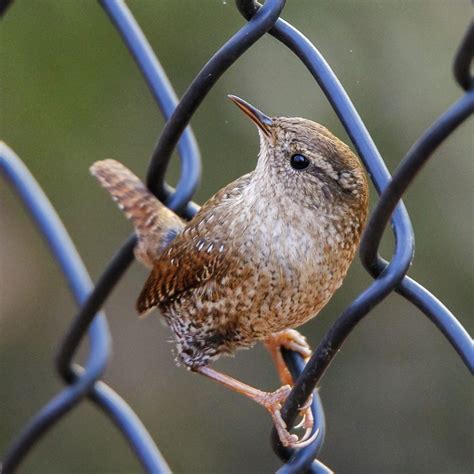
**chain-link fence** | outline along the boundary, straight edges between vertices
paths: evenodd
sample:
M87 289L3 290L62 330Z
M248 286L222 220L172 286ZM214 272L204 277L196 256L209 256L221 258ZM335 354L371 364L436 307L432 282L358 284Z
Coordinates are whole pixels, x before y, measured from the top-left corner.
M324 442L325 423L321 400L315 389L340 348L353 329L372 309L392 292L397 292L423 312L444 335L472 373L474 365L472 339L454 315L435 296L406 275L414 255L414 237L409 215L400 199L433 152L463 122L474 112L474 83L471 73L471 64L474 47L474 26L470 24L454 59L454 76L460 88L461 97L425 131L409 151L391 177L371 137L350 99L326 61L311 42L295 28L280 18L286 0L267 0L262 7L251 0L236 0L237 7L247 21L212 57L196 76L179 101L142 31L124 2L120 0L101 0L101 4L132 54L167 122L153 152L147 174L147 185L156 196L184 218L190 219L199 207L191 201L198 184L201 170L199 149L188 123L211 89L230 66L266 33L273 36L296 55L312 75L339 117L361 158L380 197L371 214L360 248L362 263L374 280L343 312L320 342L306 366L297 354L285 351L284 357L297 381L282 411L284 420L291 427L297 416L299 407L314 391L313 412L320 434L310 446L295 452L282 446L274 432L272 439L274 451L285 462L279 473L314 472L332 472L317 459ZM0 169L27 207L60 266L80 309L64 338L56 355L56 368L66 387L37 413L13 440L3 459L3 473L14 472L36 442L47 434L48 430L87 397L103 410L120 431L147 472L169 472L169 468L144 426L124 400L101 380L109 357L110 337L106 318L100 309L133 260L134 234L127 239L94 285L60 220L43 192L18 156L6 144L0 146ZM378 251L382 236L390 221L395 240L392 259L388 262L380 257ZM168 164L176 147L180 158L180 177L175 190L165 182ZM74 362L80 343L86 336L89 340L88 357L83 368ZM3 2L4 14L8 2Z

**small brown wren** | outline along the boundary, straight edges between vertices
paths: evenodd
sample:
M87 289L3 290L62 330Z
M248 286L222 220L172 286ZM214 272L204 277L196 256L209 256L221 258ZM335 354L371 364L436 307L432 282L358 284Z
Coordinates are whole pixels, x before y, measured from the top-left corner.
M368 212L368 185L361 163L352 150L321 125L302 118L269 117L238 97L228 96L257 125L260 137L260 152L256 169L226 186L207 201L193 219L187 223L157 200L132 172L114 160L98 161L91 168L91 172L109 192L133 224L138 238L135 253L137 259L152 270L138 299L137 310L142 315L157 307L175 335L179 360L189 369L207 376L254 400L269 409L283 445L303 448L318 434L311 435L313 422L309 405L301 408L305 433L301 438L288 432L279 412L293 382L282 358L280 347L298 351L307 359L312 354L304 337L293 329L318 314L341 284L356 251ZM258 341L264 341L274 358L283 386L274 392L268 393L249 386L209 367L209 363L224 354L233 354L236 349L250 347Z

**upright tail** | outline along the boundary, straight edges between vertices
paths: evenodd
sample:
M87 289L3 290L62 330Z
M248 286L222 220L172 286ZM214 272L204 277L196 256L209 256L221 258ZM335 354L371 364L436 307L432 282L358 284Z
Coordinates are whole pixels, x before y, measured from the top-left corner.
M122 164L111 159L95 162L90 169L91 173L97 178L102 186L109 191L112 197L134 226L138 241L135 251L136 258L147 267L151 268L163 250L176 235L181 232L185 224L177 215L165 206L149 191L141 180Z

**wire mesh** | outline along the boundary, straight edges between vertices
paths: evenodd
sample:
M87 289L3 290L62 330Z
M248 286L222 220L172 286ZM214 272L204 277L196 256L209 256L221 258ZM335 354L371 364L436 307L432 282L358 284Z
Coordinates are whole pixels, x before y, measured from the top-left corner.
M370 217L360 248L361 261L374 280L342 313L321 341L306 366L298 354L284 350L284 358L297 381L282 411L283 419L292 427L302 403L314 392L312 409L320 434L310 446L297 451L282 447L274 431L272 441L275 452L285 463L278 472L287 474L301 472L323 473L332 471L316 459L323 445L326 426L322 404L316 388L341 346L357 324L378 304L392 292L397 292L422 311L447 339L469 370L474 373L473 340L457 319L439 300L406 274L413 260L414 238L411 222L401 198L436 148L454 132L474 111L474 81L470 71L474 45L474 25L470 24L454 59L454 76L462 91L461 97L427 129L408 152L391 177L366 127L338 79L316 47L299 31L280 17L286 0L267 0L263 6L251 0L236 0L236 6L247 21L210 59L193 80L179 102L150 44L123 0L101 0L100 4L115 26L136 62L166 121L152 155L147 176L147 185L156 196L184 218L190 219L199 208L191 199L199 183L201 168L199 149L188 123L211 89L231 65L266 33L273 36L296 55L314 78L338 116L359 154L380 197ZM0 169L25 204L59 265L79 306L79 311L61 342L56 358L56 369L67 386L38 412L12 441L3 459L2 473L14 472L33 446L49 429L86 398L91 399L115 424L129 444L145 471L152 473L169 472L169 467L141 422L124 400L101 380L110 354L110 337L106 318L100 309L133 260L134 235L130 236L117 252L96 283L92 284L82 261L48 199L20 159L6 144L0 144ZM181 172L176 189L171 188L165 180L168 163L176 147L180 158ZM378 254L380 242L390 221L395 239L393 255L389 263ZM89 340L89 352L84 368L73 362L79 345L86 336ZM10 2L5 2L0 9L3 14Z

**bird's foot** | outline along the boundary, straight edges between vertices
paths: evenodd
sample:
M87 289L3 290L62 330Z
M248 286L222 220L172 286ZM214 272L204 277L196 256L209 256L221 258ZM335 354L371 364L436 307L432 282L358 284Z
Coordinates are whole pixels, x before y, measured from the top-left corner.
M269 411L273 419L280 441L284 446L298 449L309 445L318 437L319 430L311 434L314 425L314 421L311 410L311 403L307 403L301 408L302 414L302 421L297 427L306 429L301 439L295 434L289 432L286 424L281 415L281 409L283 404L291 391L290 385L284 385L275 391L270 393L262 392L262 395L257 401Z
M304 428L306 433L309 431L310 434L314 424L314 419L311 407L313 400L313 395L311 395L303 406L299 409L301 417L301 422L294 426L294 429Z
M266 342L268 346L271 346L275 348L283 348L294 351L300 354L307 361L311 356L312 352L308 343L307 342L305 337L297 331L293 329L287 329L282 331L274 333L268 338Z

